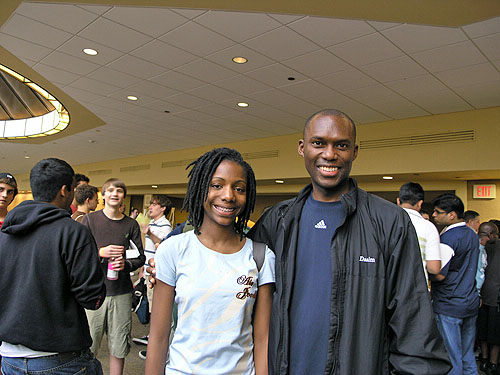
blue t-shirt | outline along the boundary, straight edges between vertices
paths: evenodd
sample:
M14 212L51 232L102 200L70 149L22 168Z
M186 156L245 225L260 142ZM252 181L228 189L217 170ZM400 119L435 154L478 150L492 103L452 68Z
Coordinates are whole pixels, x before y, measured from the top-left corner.
M455 253L450 260L442 269L440 273L444 275L445 279L439 282L433 282L431 290L434 312L458 318L464 318L473 316L477 313L479 306L479 296L476 286L475 278L476 274L479 254L479 242L477 234L463 223L458 223L450 226L441 236L441 245L450 247Z
M309 374L323 374L326 366L329 333L330 325L332 270L331 265L331 241L336 230L343 221L345 216L345 210L342 202L323 202L317 201L310 195L305 204L301 213L295 271L290 312L290 375Z

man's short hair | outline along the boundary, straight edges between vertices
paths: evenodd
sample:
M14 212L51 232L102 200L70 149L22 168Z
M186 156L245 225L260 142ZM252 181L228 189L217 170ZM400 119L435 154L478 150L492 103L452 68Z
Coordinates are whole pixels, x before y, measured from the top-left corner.
M500 231L500 220L496 219L492 219L488 221L493 224L498 228L496 229L499 229Z
M86 182L88 184L90 181L90 179L86 176L82 174L76 173L75 176L75 185L78 186L80 181Z
M447 213L454 212L456 213L458 219L463 219L464 213L464 205L462 201L459 197L454 194L445 193L441 195L434 199L432 203L434 207L438 207Z
M78 186L75 191L75 199L78 205L83 205L87 199L91 200L92 199L97 195L98 191L97 187L85 184L81 184L83 185Z
M417 183L412 182L408 182L401 186L399 193L399 198L401 203L409 203L413 206L419 202L424 200L424 191L421 185Z
M481 215L477 212L472 210L468 210L464 212L464 214L463 218L466 223L470 221L475 219Z
M153 194L151 198L151 202L159 204L160 207L165 207L164 216L167 216L170 212L172 208L173 205L171 201L166 194Z
M13 197L15 198L15 197L18 193L18 191L17 182L12 174L3 172L1 173L0 174L0 183L4 183L14 188L14 193Z
M35 201L48 202L52 202L56 197L62 186L66 186L67 191L68 190L72 189L75 174L73 168L68 163L63 160L55 158L48 158L40 161L33 167L30 173L30 182L33 198Z
M356 127L355 123L351 117L345 113L339 110L333 109L323 109L313 114L306 120L304 128L304 135L306 129L313 119L317 117L329 116L333 116L340 117L347 119L351 124L353 129L354 141L356 138Z
M126 185L125 184L121 179L117 178L111 178L107 180L106 180L102 187L102 193L104 196L104 192L111 186L122 188L124 192L124 197L126 197L127 191Z

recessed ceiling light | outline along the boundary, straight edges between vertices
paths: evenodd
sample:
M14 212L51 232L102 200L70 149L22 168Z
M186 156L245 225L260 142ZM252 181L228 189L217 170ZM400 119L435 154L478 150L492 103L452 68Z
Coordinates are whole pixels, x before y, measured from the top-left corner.
M90 48L85 48L84 50L83 48L83 52L88 55L93 56L94 56L98 54L98 51Z
M165 110L164 113L170 113L170 111L169 110Z
M391 180L394 178L391 176L383 176L382 178L385 180Z
M288 77L288 80L292 81L295 80L295 77Z
M243 64L247 62L248 61L245 57L237 56L238 57L233 57L232 60L234 63L240 64Z
M284 180L275 180L275 183L280 184L284 184Z
M153 188L155 189L159 187L156 185L152 185L152 189Z
M248 103L244 102L240 102L236 104L240 107L248 107L249 105Z
M91 139L89 139L88 142L91 143L95 143L95 140Z
M25 159L29 159L31 157L27 155L24 156Z
M133 101L137 101L138 99L138 97L130 95L126 97L128 98L126 99Z

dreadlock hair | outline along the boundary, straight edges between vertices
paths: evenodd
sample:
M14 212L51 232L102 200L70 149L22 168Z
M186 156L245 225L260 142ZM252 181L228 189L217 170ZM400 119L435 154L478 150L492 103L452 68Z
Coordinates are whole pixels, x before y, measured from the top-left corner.
M188 174L189 181L185 198L183 203L182 210L188 210L188 221L194 226L195 234L200 234L199 229L203 223L204 215L204 203L207 198L211 180L216 170L223 160L228 160L234 162L240 165L246 173L246 203L244 208L237 218L234 224L234 230L243 238L245 229L250 216L254 209L256 197L256 182L253 170L249 164L244 161L240 153L234 149L224 148L217 148L204 154L188 165L186 169L192 168Z

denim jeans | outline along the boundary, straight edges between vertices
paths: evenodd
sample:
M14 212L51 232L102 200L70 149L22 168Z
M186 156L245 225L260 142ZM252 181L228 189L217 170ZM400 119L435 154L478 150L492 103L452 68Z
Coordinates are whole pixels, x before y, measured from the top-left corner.
M33 374L42 375L40 374L63 375L103 375L101 364L88 349L81 352L63 353L49 356L34 358L26 358L4 357L2 359L1 369L3 375Z
M444 342L452 363L453 367L449 375L477 375L478 373L473 350L473 346L475 338L475 328L477 316L462 318L458 318L436 313L435 316L438 328L443 338Z

